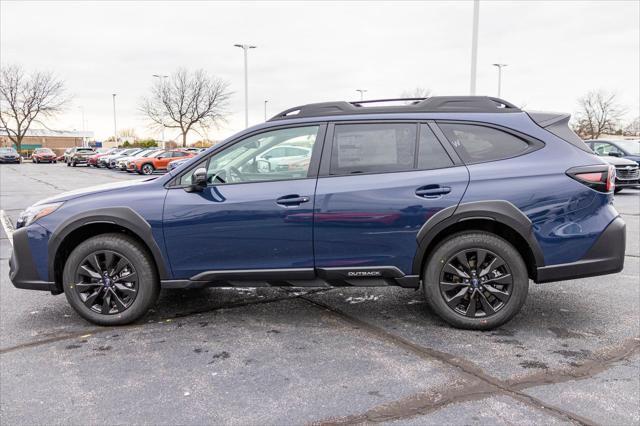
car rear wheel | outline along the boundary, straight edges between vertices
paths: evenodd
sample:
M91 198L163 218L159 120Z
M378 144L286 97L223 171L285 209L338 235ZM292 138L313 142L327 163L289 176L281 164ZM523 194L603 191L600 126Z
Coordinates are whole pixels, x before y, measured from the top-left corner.
M624 189L620 187L616 187L614 190L614 194L616 194L622 191Z
M440 244L433 252L426 263L423 278L423 288L429 307L444 320L455 327L467 329L488 330L504 324L519 312L527 297L529 281L526 266L518 251L505 240L493 234L485 232L474 231L455 234Z
M140 170L140 173L146 175L150 175L153 173L155 169L153 165L148 163L142 166Z
M71 306L85 319L98 325L124 325L135 321L144 315L155 302L159 293L159 284L153 260L143 246L131 237L120 234L103 234L89 239L80 244L70 255L66 262L63 272L63 286L66 297Z

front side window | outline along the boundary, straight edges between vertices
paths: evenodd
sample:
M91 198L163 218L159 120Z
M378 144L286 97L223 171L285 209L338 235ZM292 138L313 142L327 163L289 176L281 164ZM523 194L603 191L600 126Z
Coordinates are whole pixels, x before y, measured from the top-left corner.
M206 161L193 168L181 177L180 184L187 185L191 183L191 176L194 170L203 166L207 168L208 183L215 184L244 183L265 181L299 179L307 177L313 148L316 142L319 126L304 126L270 131L251 136L213 155ZM300 148L302 155L287 156L287 147Z
M330 171L330 175L341 175L365 173L379 173L411 170L414 166L417 127L416 124L400 123L377 123L373 124L340 124L335 126L332 149Z
M611 144L607 143L596 142L595 144L594 142L594 148L595 152L599 155L608 155L611 153L618 153L622 154L622 153L618 148Z
M437 123L465 163L470 164L505 159L519 155L527 151L529 145L523 140L509 133L494 128L477 125L467 124Z

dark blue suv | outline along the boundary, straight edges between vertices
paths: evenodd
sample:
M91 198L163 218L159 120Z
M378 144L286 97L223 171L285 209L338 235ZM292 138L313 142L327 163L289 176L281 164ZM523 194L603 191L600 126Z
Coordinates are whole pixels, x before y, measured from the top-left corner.
M599 158L569 129L567 114L525 112L504 100L486 97L436 97L405 100L399 105L370 102L336 102L305 105L282 112L265 123L245 130L162 176L144 181L85 189L44 200L25 210L17 224L9 276L16 287L62 293L83 318L102 325L126 324L138 319L153 305L161 288L286 286L307 287L338 286L398 286L423 290L432 310L456 328L487 329L501 325L518 313L527 296L529 280L539 283L619 272L624 267L625 225L612 204L615 170Z

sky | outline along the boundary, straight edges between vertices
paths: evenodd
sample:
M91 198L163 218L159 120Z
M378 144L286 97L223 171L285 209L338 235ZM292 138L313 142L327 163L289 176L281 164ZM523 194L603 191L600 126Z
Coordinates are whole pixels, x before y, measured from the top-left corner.
M134 128L139 136L159 137L139 110L140 100L149 91L154 74L169 74L181 67L191 70L201 69L228 82L232 93L227 121L203 135L218 141L244 128L244 82L242 50L233 45L242 42L258 46L249 52L249 125L264 122L264 103L267 99L268 117L293 106L322 101L360 99L356 89L366 89L365 98L374 99L398 97L404 92L419 87L428 88L436 95L469 95L473 1L377 2L128 2L118 1L96 2L20 2L0 1L0 65L18 64L27 70L47 70L64 80L68 94L74 97L62 114L45 122L48 127L60 130L82 130L82 109L85 117L85 130L93 131L98 141L113 135L112 93L116 93L117 129ZM497 70L492 63L504 63L501 97L525 109L576 112L578 98L590 91L600 89L616 93L629 118L640 115L640 1L490 1L480 1L477 85L477 95L497 96ZM194 141L202 137L194 133L188 140ZM166 130L167 139L178 136Z

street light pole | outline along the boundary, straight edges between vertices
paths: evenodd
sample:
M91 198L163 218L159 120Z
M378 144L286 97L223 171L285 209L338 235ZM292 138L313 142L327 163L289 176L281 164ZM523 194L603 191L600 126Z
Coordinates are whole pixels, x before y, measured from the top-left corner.
M83 143L83 147L86 147L86 139L84 134L85 132L85 120L84 107L82 106L77 107L79 108L81 112L82 126L82 130L83 134L82 139Z
M165 127L164 123L162 123L161 136L161 144L164 149L165 139ZM160 79L161 85L163 85L165 78L166 80L169 76L168 75L164 75L154 74L153 77L156 78Z
M248 119L248 50L256 48L257 46L250 45L246 44L234 44L235 47L243 48L244 58L244 74L245 96L245 127L248 127L249 120Z
M502 68L508 66L508 64L493 63L492 65L498 68L498 84L497 97L499 98L501 95L501 82Z
M112 94L113 100L113 112L114 132L114 138L117 148L118 142L117 132L116 115L116 93L114 93Z
M362 102L363 98L364 93L368 91L369 90L363 89L356 89L356 91L360 93L360 99Z
M478 38L479 16L479 0L474 0L473 17L472 40L471 63L470 90L470 95L476 95L476 76L477 60Z
M264 100L264 120L266 123L267 119L267 106L268 100Z

